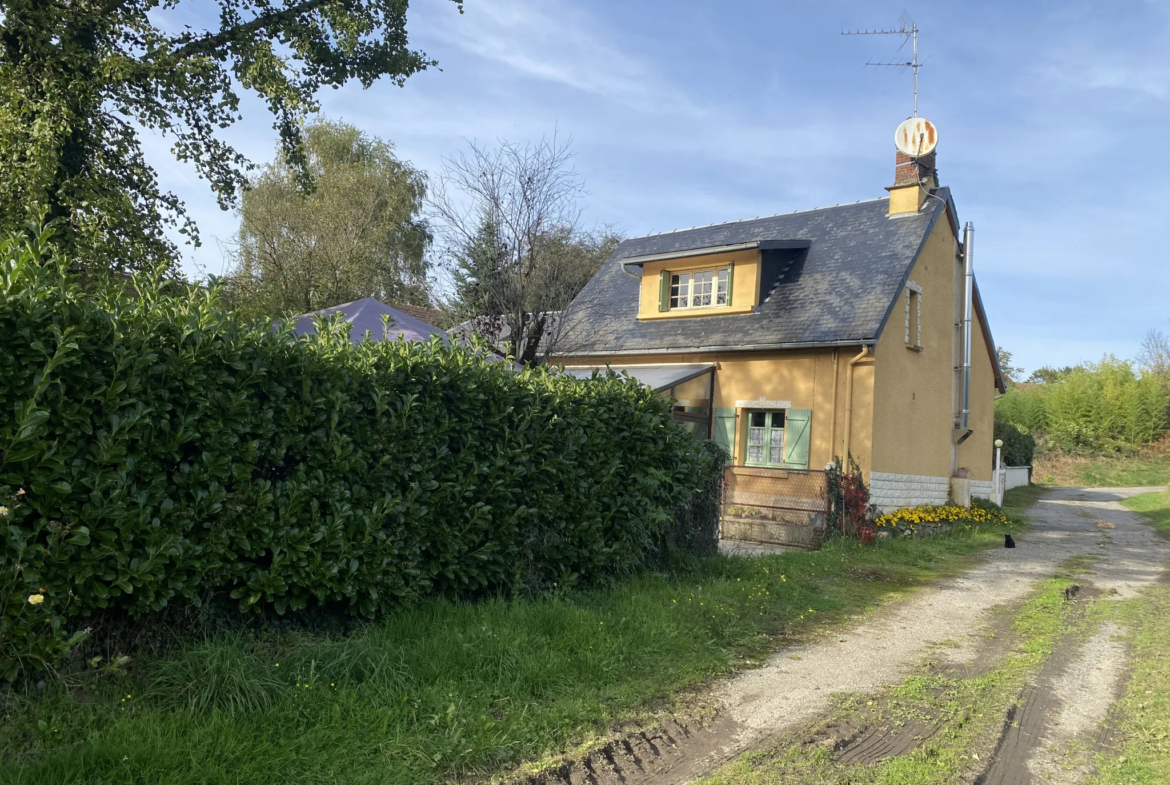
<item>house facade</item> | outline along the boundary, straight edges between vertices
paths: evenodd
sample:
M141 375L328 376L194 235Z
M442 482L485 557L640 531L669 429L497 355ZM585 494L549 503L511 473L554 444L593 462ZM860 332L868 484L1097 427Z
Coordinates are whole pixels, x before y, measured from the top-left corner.
M569 309L557 361L579 377L605 367L624 370L675 399L676 415L701 437L712 438L729 452L728 499L749 506L800 493L785 491L838 457L853 456L870 484L872 504L880 509L992 494L994 397L1005 385L973 271L973 240L965 241L950 189L938 186L934 153L914 158L898 152L893 183L886 198L632 238L622 243Z

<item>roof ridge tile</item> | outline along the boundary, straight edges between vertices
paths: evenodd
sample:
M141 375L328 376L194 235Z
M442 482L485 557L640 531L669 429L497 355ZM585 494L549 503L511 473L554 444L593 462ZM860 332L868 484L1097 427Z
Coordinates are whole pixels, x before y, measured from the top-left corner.
M667 235L720 226L724 226L761 220L766 220L798 214L829 210L887 200L890 197L877 197L877 198L804 209L799 209L788 212L784 212L748 218L717 222L658 232L652 232L642 235L627 238L627 241Z

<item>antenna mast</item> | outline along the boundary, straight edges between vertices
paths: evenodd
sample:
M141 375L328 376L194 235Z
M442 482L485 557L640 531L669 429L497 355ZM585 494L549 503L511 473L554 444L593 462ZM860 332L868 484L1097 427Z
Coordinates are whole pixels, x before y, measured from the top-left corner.
M918 47L917 43L918 29L916 23L905 11L901 17L902 25L900 29L884 29L843 31L842 35L849 36L872 35L898 35L904 37L898 51L905 47L907 42L912 42L912 57L910 61L867 62L866 66L887 67L902 69L910 68L913 73L914 94L913 99L913 116L918 117L918 70L923 64L918 61Z

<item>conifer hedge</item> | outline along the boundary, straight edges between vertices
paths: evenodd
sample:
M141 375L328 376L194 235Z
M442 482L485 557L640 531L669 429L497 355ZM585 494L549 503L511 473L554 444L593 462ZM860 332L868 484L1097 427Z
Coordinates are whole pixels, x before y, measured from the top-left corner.
M378 341L353 344L335 330L297 339L284 329L241 323L213 291L166 292L157 279L138 277L133 290L115 281L73 281L44 236L9 238L0 247L0 664L10 678L25 664L51 661L89 614L113 607L138 615L176 603L201 603L213 592L230 593L244 611L271 605L281 613L317 603L372 617L408 598L440 593L463 596L484 591L520 591L610 580L638 567L675 509L706 481L707 464L687 433L672 422L667 404L636 383L613 377L584 382L542 370L513 371L461 347Z

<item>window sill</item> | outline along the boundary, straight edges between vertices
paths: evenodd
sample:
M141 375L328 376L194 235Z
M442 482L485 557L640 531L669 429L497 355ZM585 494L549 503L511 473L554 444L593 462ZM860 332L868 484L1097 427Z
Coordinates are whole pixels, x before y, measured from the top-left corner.
M924 348L920 345L905 344L906 348L909 350L917 352L922 352Z
M638 320L676 319L680 318L748 314L754 310L754 305L747 305L741 306L733 305L731 306L720 306L707 308L681 309L667 311L646 313L639 313Z

